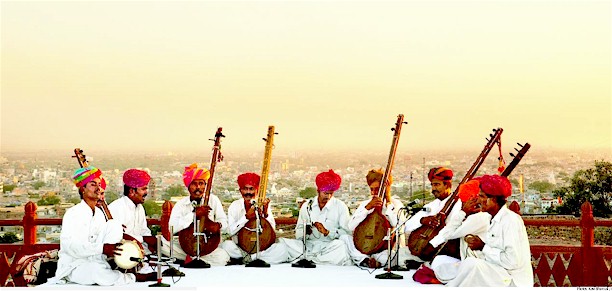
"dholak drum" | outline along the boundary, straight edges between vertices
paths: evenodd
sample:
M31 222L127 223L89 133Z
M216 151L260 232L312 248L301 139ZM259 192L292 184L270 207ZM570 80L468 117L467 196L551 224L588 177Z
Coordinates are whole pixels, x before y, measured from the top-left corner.
M144 252L142 246L138 241L134 240L128 240L122 239L120 249L121 247L120 255L114 255L114 261L117 267L127 270L131 269L137 266L144 258Z

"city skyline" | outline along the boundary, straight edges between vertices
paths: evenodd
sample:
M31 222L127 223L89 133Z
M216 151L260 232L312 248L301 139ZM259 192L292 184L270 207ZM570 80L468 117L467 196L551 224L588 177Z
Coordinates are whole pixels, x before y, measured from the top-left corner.
M388 153L397 114L404 114L406 120L398 147L399 152L466 150L478 153L492 129L502 127L505 155L516 142L532 144L532 152L550 150L593 150L612 151L611 49L610 2L593 1L443 1L341 2L229 2L205 1L183 2L23 2L1 1L2 27L0 153L67 151L79 146L90 154L128 152L203 152L207 161L215 130L223 126L223 147L229 152L262 152L268 125L276 125L275 152L357 151Z

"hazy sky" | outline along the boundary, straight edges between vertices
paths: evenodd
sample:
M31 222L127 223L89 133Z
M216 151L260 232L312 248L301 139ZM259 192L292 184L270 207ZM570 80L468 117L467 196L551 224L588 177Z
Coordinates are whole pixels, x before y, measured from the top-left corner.
M268 124L277 126L276 149L297 151L319 149L388 151L397 114L403 113L408 124L403 127L399 148L405 150L472 148L479 152L492 128L503 127L503 143L530 142L533 148L612 149L611 44L611 1L430 1L324 1L167 2L133 1L1 2L1 151L69 150L79 146L92 153L102 151L207 151L217 126L225 129L224 149L262 151Z

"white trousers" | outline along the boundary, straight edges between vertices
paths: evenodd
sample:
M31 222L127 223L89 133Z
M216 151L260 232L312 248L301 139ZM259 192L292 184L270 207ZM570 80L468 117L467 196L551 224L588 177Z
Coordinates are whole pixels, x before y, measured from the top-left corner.
M368 255L362 253L356 248L354 243L353 236L349 235L340 235L340 240L344 241L347 247L347 250L350 257L354 264L358 265L365 259L369 257L373 258L382 265L385 266L387 265L388 253L385 248L385 250L378 253L375 253L368 256Z
M250 261L257 259L262 260L270 264L280 264L288 261L288 253L286 244L274 243L264 251L260 251L259 256L255 253L250 255ZM219 246L223 249L228 253L230 257L236 259L245 257L249 254L241 249L234 241L230 240L226 240Z
M347 246L344 241L337 239L330 241L308 240L306 242L306 254L303 254L304 246L302 240L282 238L280 238L278 243L285 244L288 252L288 261L293 261L304 255L305 258L312 261L316 264L339 265L348 266L353 264L348 254Z
M489 263L484 260L476 258L469 257L461 262L456 274L455 278L449 281L445 286L458 287L456 286L465 287L501 287L514 286L511 275L503 267Z
M217 247L215 250L208 254L200 257L200 259L209 264L213 266L225 266L229 262L230 258L229 254L223 249L221 247ZM177 236L173 241L172 256L177 259L184 260L186 259L187 255L182 249L178 240ZM166 239L162 237L162 254L166 256L170 256L170 243Z

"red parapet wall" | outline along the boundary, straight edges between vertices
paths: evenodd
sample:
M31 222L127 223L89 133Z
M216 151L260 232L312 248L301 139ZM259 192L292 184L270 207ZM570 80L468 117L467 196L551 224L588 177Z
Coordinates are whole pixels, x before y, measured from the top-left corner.
M594 246L594 227L599 226L612 227L612 220L593 219L592 206L587 202L581 206L581 221L568 220L534 219L524 219L525 225L530 226L562 226L581 227L582 246L546 245L531 245L532 265L534 269L534 286L553 287L594 286L612 286L612 246ZM24 239L23 244L0 244L0 286L26 286L22 279L15 277L15 264L22 256L46 250L58 249L60 244L36 244L36 230L38 225L61 225L61 218L47 219L38 219L36 215L36 203L28 202L25 206L25 212L23 220L0 220L0 226L24 226ZM160 219L147 219L148 225L160 225L162 229L162 235L169 240L168 222L173 205L169 200L162 205L162 215ZM293 225L297 222L297 218L288 218L280 217L276 219L276 225ZM509 208L515 212L520 213L517 203L512 203Z

